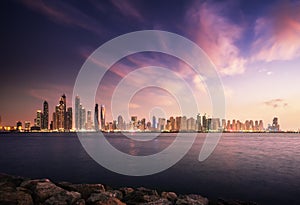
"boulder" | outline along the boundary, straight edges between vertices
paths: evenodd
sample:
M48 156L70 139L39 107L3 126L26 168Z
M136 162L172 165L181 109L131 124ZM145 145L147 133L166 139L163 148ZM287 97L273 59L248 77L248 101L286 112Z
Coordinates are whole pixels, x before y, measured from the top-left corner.
M208 205L208 201L209 202L207 198L201 196L199 195L191 194L189 195L183 195L179 196L176 202L176 205Z
M159 200L160 198L156 190L147 189L142 187L141 188L137 188L137 189L133 191L128 193L128 194L123 197L123 201L128 204L136 204L152 202Z
M103 185L101 184L74 184L63 182L59 183L57 185L69 191L75 191L80 193L83 199L88 199L92 193L98 193L105 192L105 189Z
M161 195L161 197L167 199L172 202L175 202L177 199L177 194L173 192L162 192Z
M80 193L71 191L72 192L66 191L64 191L52 196L46 200L45 200L44 204L47 205L67 205L72 204L72 205L79 201L81 199L81 195Z
M124 205L126 204L122 202L118 199L114 197L111 197L109 193L103 192L105 193L95 193L91 194L91 195L86 202L89 205Z

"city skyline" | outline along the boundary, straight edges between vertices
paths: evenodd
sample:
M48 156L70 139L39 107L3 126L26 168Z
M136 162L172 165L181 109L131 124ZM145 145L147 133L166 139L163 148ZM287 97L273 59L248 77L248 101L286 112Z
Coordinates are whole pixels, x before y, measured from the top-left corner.
M174 32L191 40L202 48L215 65L223 84L226 103L226 119L240 119L243 123L248 119L260 119L267 123L271 123L274 116L279 117L282 130L298 130L300 126L299 88L300 62L300 29L299 1L220 1L177 1L173 2L139 1L120 1L90 2L38 1L34 2L23 0L21 1L2 1L1 5L4 12L1 22L4 27L1 42L1 62L0 91L2 95L0 103L0 120L3 125L15 125L17 121L30 121L37 117L36 109L45 110L39 105L46 100L49 105L57 105L57 93L65 93L69 99L73 99L72 93L77 74L88 56L96 49L104 43L120 35L136 31L154 29ZM199 110L211 113L210 97L206 87L205 76L199 78L186 63L168 55L153 53L140 53L127 57L114 64L99 86L95 101L99 103L99 121L112 121L115 117L111 115L111 99L114 90L120 81L131 72L141 67L153 65L167 68L179 74L191 87L199 104ZM175 98L165 90L157 88L145 88L136 93L128 104L130 115L144 116L151 121L151 115L177 116L181 114ZM148 75L136 78L132 82L144 81L146 76L149 80L162 79L171 87L176 87L178 83L169 76L160 76L150 72ZM49 118L53 118L54 106L49 106ZM94 107L86 107L87 111L94 112ZM101 111L106 114L106 119L101 119ZM190 110L189 115L195 115L197 111ZM67 113L67 108L60 107ZM82 105L87 103L82 99ZM93 118L88 121L95 122ZM106 106L101 109L101 104ZM90 118L87 112L86 118Z
M99 116L99 107L98 103L95 103L94 113L90 110L86 110L82 104L79 96L76 96L74 102L75 108L67 107L67 98L65 94L62 94L57 105L56 105L51 118L49 118L49 105L47 101L43 101L43 111L39 109L36 112L36 117L33 121L33 126L30 121L24 121L24 127L22 121L17 121L15 126L0 125L0 130L5 131L35 131L41 131L45 132L52 131L64 132L77 131L102 131L106 132L123 131L154 131L161 132L165 131L172 132L184 131L193 132L206 132L211 131L224 132L270 132L287 131L285 130L281 130L278 122L278 118L274 116L272 123L269 123L267 127L264 127L263 120L246 120L244 123L237 119L223 119L215 117L211 117L205 113L201 116L199 112L195 118L192 116L157 116L153 115L148 119L144 117L140 118L136 115L132 115L126 121L121 114L117 118L106 122L105 107L102 103L100 109L100 119ZM75 110L75 117L73 114L73 110Z

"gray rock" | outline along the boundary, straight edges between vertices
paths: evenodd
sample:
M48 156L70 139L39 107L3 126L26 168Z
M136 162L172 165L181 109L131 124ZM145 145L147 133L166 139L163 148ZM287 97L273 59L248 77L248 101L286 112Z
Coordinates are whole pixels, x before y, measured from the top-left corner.
M20 205L33 205L33 200L30 194L27 193L22 191L0 191L0 204L3 205L15 205L13 204Z
M183 195L179 196L179 197L176 202L176 205L208 205L208 199L199 195L189 194L191 195Z

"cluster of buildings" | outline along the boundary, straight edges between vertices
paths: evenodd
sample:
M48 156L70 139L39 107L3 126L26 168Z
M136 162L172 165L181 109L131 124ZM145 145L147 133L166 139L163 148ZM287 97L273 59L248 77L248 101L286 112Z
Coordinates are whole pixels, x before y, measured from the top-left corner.
M75 116L73 117L72 107L67 107L67 101L64 93L60 98L52 114L52 121L49 120L49 106L47 101L44 101L42 110L37 110L33 126L30 121L25 121L23 128L21 121L17 122L16 126L1 127L1 115L0 118L0 130L9 131L52 131L59 132L82 131L99 131L108 132L133 131L137 132L141 131L156 132L263 132L267 131L274 132L280 131L277 117L274 118L272 125L268 125L267 129L265 129L262 120L246 120L244 123L238 120L226 121L225 119L213 118L207 117L205 113L202 117L199 113L196 118L183 116L171 117L169 119L152 117L151 122L146 120L145 118L140 119L136 116L132 116L127 121L120 115L117 119L107 123L105 116L106 116L105 106L96 103L93 112L90 110L86 110L82 104L79 96L75 96Z

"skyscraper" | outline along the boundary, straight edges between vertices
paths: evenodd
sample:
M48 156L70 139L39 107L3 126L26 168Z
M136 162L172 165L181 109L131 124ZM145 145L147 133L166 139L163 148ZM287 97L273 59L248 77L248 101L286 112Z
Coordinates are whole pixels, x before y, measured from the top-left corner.
M66 128L66 117L67 119L66 114L66 96L63 94L60 99L59 103L56 107L56 129L61 130L59 131L64 131Z
M154 115L152 118L152 126L155 130L157 127L156 117Z
M87 130L91 130L92 128L92 114L91 110L88 110L87 113L87 119L86 128Z
M66 128L67 130L71 130L72 128L72 122L73 124L72 115L73 117L72 111L72 107L68 107L67 109L66 116Z
M40 128L45 129L47 130L49 127L48 128L49 124L49 113L48 102L46 101L44 101L43 106L43 112L42 127Z
M85 108L81 105L80 106L80 118L79 129L81 130L86 129L86 112Z
M105 130L105 109L104 105L101 105L100 115L101 121L101 130Z
M98 131L99 129L99 110L97 102L95 105L94 118L94 122L95 130Z
M37 114L35 120L35 126L41 128L42 122L42 114L41 110L37 110Z
M75 99L75 129L78 130L79 130L80 126L80 100L79 96L76 96Z

